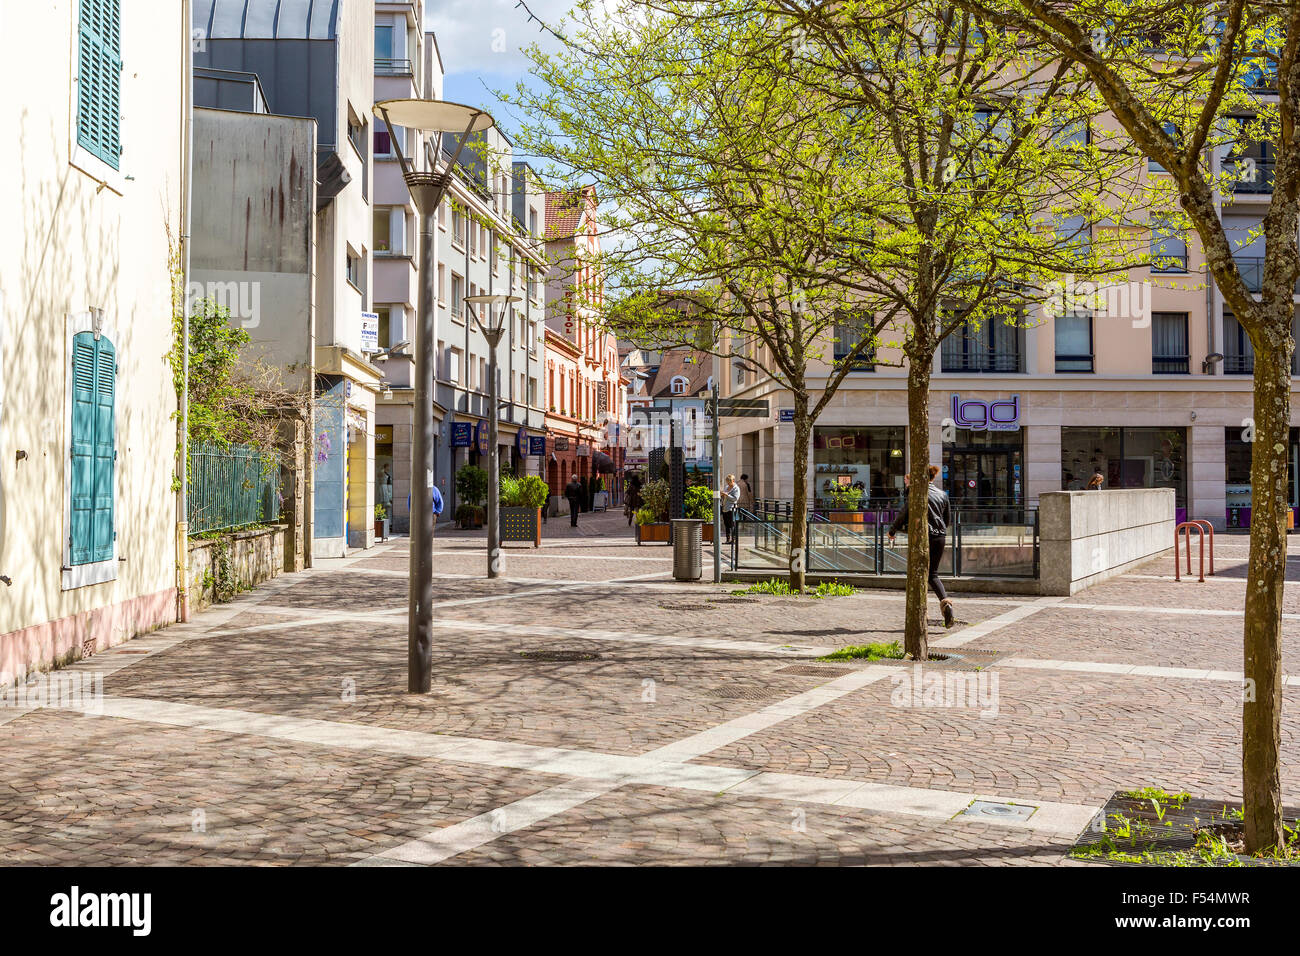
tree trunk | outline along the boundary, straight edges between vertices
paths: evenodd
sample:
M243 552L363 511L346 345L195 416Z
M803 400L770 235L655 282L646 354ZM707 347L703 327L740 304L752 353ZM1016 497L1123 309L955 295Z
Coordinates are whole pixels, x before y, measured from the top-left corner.
M793 502L791 516L789 582L792 591L801 592L805 585L808 560L807 549L807 504L808 500L807 467L812 424L809 419L808 396L802 388L793 391L794 405L794 431L795 435L793 461Z
M929 550L927 512L928 474L929 393L931 370L931 357L908 353L908 442L910 458L908 500L909 519L907 528L908 540L904 649L911 659L923 661L928 660L928 643L926 622Z
M1283 303L1286 314L1268 323L1285 331L1265 336L1272 341L1255 342L1254 399L1255 440L1252 451L1251 476L1252 483L1250 549L1245 607L1242 742L1245 851L1252 854L1282 845L1282 806L1279 762L1281 698L1281 616L1286 563L1286 527L1291 375L1290 301Z

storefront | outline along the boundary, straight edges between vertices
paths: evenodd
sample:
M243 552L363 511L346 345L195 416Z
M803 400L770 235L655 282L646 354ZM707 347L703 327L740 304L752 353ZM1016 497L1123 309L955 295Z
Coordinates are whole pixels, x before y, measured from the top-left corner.
M1185 520L1188 506L1186 454L1188 437L1186 427L1062 427L1061 447L1062 490L1078 490L1086 488L1095 474L1100 473L1104 479L1103 488L1174 488L1177 521Z
M834 503L831 493L836 486L849 486L862 492L859 507L874 509L896 507L900 501L903 491L903 478L906 472L905 457L906 428L902 426L816 427L813 434L813 463L814 497L818 507L832 507Z
M1225 456L1226 462L1225 511L1226 527L1231 528L1248 528L1250 524L1252 484L1251 479L1251 455L1253 446L1248 432L1240 427L1225 428ZM1289 471L1287 482L1288 503L1293 510L1300 506L1300 428L1291 428L1288 453ZM1288 526L1293 526L1294 520Z

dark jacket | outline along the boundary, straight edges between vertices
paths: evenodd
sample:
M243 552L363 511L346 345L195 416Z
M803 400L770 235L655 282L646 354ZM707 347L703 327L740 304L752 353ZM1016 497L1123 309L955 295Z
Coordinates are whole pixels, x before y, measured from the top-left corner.
M927 488L927 516L928 532L930 536L946 536L949 520L949 496L932 481ZM902 509L891 525L889 533L895 534L906 528L909 516L908 507L908 500L905 496Z
M572 478L565 487L564 496L570 500L579 499L583 496L583 491L581 483L576 478Z

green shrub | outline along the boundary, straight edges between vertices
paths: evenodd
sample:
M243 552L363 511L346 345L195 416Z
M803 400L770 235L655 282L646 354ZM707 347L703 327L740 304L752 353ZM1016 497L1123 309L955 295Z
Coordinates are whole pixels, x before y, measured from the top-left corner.
M901 659L904 655L901 645L897 641L886 643L881 642L864 645L850 645L826 655L819 659L828 661L841 660L864 659L869 661L887 659Z
M642 490L643 503L645 508L650 510L654 516L653 521L657 523L667 522L669 518L671 489L669 482L662 479L657 479L647 483Z
M816 588L815 593L816 597L822 598L836 596L849 596L855 594L855 589L850 585L841 582L833 581L822 581Z
M382 520L388 517L387 510L383 504L375 504L374 514L375 520Z
M502 476L500 487L501 507L542 508L549 499L549 486L539 476L527 476L517 479L510 476Z
M851 485L833 485L829 491L829 495L837 507L847 509L856 509L862 497L863 491Z
M468 504L461 504L456 509L454 516L455 520L464 526L475 524L481 524L484 517L484 509L476 505Z
M456 491L460 500L466 504L473 505L480 505L484 502L489 488L487 471L480 467L468 464L461 467L456 473L455 482Z
M713 500L712 491L707 485L695 485L686 489L684 499L685 517L711 522L713 518Z
M652 509L646 507L642 507L634 514L634 521L636 525L640 525L658 523L655 514Z

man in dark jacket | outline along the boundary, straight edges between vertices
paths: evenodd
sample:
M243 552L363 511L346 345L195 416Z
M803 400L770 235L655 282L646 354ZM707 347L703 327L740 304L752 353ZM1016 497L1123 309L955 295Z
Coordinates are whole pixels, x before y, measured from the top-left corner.
M947 598L943 584L938 575L937 570L944 552L949 521L949 499L947 494L937 486L936 479L940 470L938 465L930 465L928 472L929 478L927 490L927 524L929 543L929 585L939 599L945 626L950 628L956 622L952 601ZM905 495L902 509L891 525L888 534L891 544L899 530L906 528L908 521L908 500Z
M577 527L583 492L582 485L576 475L571 477L565 488L564 493L569 505L571 522L571 527Z

